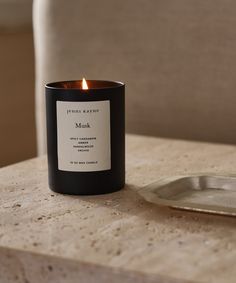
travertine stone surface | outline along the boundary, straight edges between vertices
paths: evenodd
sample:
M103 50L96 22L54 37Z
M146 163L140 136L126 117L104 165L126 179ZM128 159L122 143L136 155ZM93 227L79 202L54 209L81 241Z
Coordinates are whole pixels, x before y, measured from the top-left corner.
M143 186L159 179L175 175L202 173L236 174L236 147L232 145L221 145L132 136L127 136L127 185L125 189L113 194L97 196L66 196L57 194L50 191L47 184L47 170L45 157L31 160L1 169L0 174L0 283L17 282L21 283L62 282L70 283L79 282L89 283L98 282L198 282L235 282L236 274L236 219L174 210L148 203L137 193Z

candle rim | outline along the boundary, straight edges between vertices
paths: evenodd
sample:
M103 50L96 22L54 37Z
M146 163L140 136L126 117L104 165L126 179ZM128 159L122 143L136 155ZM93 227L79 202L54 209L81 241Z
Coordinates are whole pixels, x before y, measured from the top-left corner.
M82 86L82 80L71 80L59 81L47 83L46 82L45 87L50 89L65 90L78 90L85 91L85 92L90 90L109 89L117 88L122 87L125 85L124 83L119 81L99 80L92 80L86 79L87 83L88 83L89 87L88 89L83 89ZM89 84L92 83L97 83L102 85L99 87L93 87ZM70 87L65 86L70 84L74 84L75 87L69 86ZM76 83L80 86L81 87L76 87ZM107 86L105 85L108 84ZM64 83L64 87L63 85Z

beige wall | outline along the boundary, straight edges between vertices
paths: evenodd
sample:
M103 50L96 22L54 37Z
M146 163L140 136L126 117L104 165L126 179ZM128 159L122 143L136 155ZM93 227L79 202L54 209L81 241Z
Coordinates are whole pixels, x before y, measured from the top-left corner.
M32 31L29 30L24 32L23 31L17 32L0 33L0 167L26 159L30 158L36 155L35 123L34 112L34 56Z
M127 131L142 134L217 142L236 143L236 133L235 129L236 115L235 107L236 103L235 87L236 59L236 38L235 34L236 20L235 14L236 8L236 0L147 0L130 0L126 1L110 0L70 0L70 5L64 0L34 0L34 19L36 62L37 77L36 84L38 137L40 153L45 153L44 110L43 92L45 82L80 78L120 80L126 82L126 113Z
M27 29L29 30L32 24L32 4L33 0L0 0L0 31L5 31L20 30Z

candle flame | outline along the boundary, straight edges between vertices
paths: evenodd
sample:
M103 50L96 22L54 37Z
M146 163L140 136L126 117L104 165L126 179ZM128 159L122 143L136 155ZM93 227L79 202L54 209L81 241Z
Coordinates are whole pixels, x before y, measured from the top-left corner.
M88 88L87 82L86 82L85 78L83 78L82 83L82 89L87 90Z

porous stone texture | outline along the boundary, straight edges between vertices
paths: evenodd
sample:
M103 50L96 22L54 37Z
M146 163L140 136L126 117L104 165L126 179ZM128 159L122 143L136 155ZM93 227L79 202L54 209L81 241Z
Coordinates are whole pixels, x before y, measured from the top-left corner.
M235 282L236 274L235 264L236 260L236 218L181 211L159 206L146 202L138 193L146 184L175 175L211 173L232 175L236 173L236 147L232 145L224 145L182 141L136 136L127 136L127 184L125 189L115 193L97 196L68 196L57 194L49 190L47 182L47 174L46 157L38 158L0 169L0 283L17 282L21 283L62 282L72 283L77 282L91 283L100 282L158 282L162 283L189 282Z

